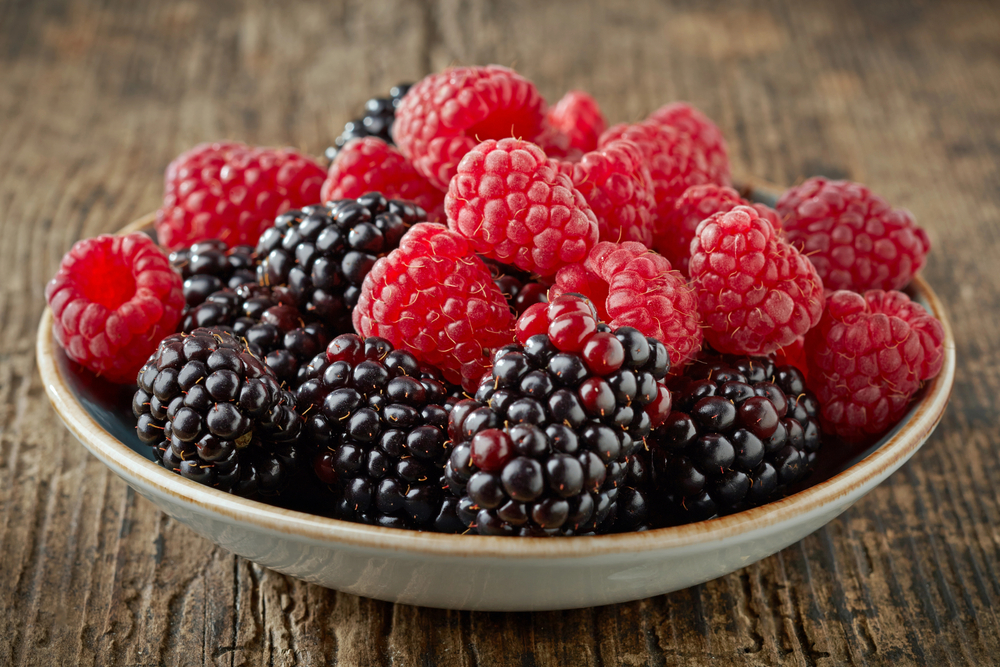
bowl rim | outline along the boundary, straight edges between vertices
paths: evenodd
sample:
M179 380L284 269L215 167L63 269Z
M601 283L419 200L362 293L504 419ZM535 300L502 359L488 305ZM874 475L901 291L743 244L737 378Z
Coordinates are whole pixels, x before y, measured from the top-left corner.
M944 331L944 358L941 372L927 384L925 396L910 409L903 422L876 450L837 475L777 501L715 519L640 532L558 539L444 534L365 525L272 506L262 502L241 498L188 480L139 455L100 426L75 397L55 361L51 311L47 306L40 319L36 343L37 365L50 402L69 430L100 460L125 480L200 512L220 514L231 522L252 524L257 528L299 539L340 546L442 556L515 558L523 559L578 558L703 546L806 516L887 476L920 447L941 419L950 396L956 365L954 336L942 303L919 274L911 281L910 288L928 304L930 312L941 321ZM155 213L138 218L117 233L124 234L150 227Z

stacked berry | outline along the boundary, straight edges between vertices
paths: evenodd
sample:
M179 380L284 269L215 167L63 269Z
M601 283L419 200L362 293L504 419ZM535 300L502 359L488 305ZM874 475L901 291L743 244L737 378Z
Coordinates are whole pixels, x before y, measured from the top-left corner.
M311 369L312 378L302 383L296 391L297 408L306 416L306 438L317 451L314 467L320 479L334 488L334 515L340 518L383 526L455 532L460 527L454 520L454 500L447 503L443 489L443 464L450 452L447 430L448 412L444 405L448 390L435 372L419 365L416 359L405 351L395 350L387 340L372 337L364 340L353 334L340 335L330 343L325 359Z
M612 510L631 457L653 426L669 414L669 395L659 382L669 369L669 358L663 344L625 326L612 333L607 326L599 327L592 305L581 297L563 296L550 303L532 306L518 322L518 343L495 352L491 374L482 381L475 399L459 403L452 409L448 432L457 443L447 465L448 488L459 497L458 516L479 534L514 535L569 535L595 532Z
M395 117L395 113L403 97L408 91L412 84L406 83L400 83L390 89L388 97L368 99L364 107L364 116L349 122L345 125L342 133L334 141L334 145L326 149L325 156L331 162L336 158L340 150L352 139L375 137L387 143L392 144L391 130Z
M688 367L686 375L672 381L673 411L649 440L657 493L662 495L683 522L695 521L765 503L778 497L791 485L802 479L814 465L820 445L819 406L814 396L806 390L802 373L791 366L775 367L770 359L762 357L707 357Z
M183 291L185 299L185 309L181 319L193 308L206 301L209 295L227 288L233 290L242 285L256 282L256 259L253 247L245 245L230 247L219 239L210 239L173 252L169 256L170 265L184 278Z
M303 467L299 441L303 419L295 412L293 395L280 387L274 374L237 338L221 330L199 328L190 334L174 334L165 338L149 361L139 372L132 406L139 438L151 446L158 461L164 466L193 481L241 496L270 496L280 493Z

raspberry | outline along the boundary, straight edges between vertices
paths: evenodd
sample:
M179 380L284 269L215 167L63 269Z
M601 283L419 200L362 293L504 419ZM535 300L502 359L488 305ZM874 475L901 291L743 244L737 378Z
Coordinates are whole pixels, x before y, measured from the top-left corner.
M464 155L483 140L516 137L532 140L542 131L544 101L532 83L508 68L491 65L483 67L460 67L429 75L413 86L399 104L392 133L396 143L418 172L441 190L446 189Z
M156 214L155 228L160 244L169 249L175 249L204 240L219 239L230 245L253 245L278 214L285 210L319 202L320 187L324 179L323 169L313 161L290 149L254 148L238 143L200 144L178 157L168 166L165 176L165 192L163 204Z
M517 139L486 140L470 150L462 160L455 178L451 182L445 202L449 228L468 239L475 252L539 275L551 275L564 265L582 261L598 239L598 223L593 211L566 175L560 173L537 145Z
M123 236L105 235L77 242L63 258L58 271L45 288L46 299L53 314L53 336L70 358L110 381L122 384L133 384L137 372L164 336L174 331L185 305L181 277L171 269L168 259L149 237L139 232Z
M649 116L649 120L675 128L689 135L693 142L695 149L701 153L708 165L708 171L711 181L719 185L727 186L730 182L730 168L727 148L722 132L709 118L696 108L685 102L674 102L662 107Z
M690 187L677 199L674 208L665 220L661 220L651 246L662 254L685 276L689 276L690 247L699 223L716 212L728 212L738 205L752 206L760 216L770 221L775 230L782 229L780 218L774 210L761 203L751 203L743 199L734 189L710 183Z
M903 293L895 291L869 290L862 295L842 289L829 295L821 322L806 335L806 355L809 368L809 384L822 405L822 417L828 429L847 439L858 439L883 433L899 420L905 412L910 399L923 382L937 375L943 363L943 328L941 323Z
M574 186L583 196L596 215L599 227L599 240L616 242L625 241L636 241L648 246L652 243L652 212L655 206L651 177L638 147L632 141L621 140L611 142L600 149L586 153L577 163L551 160L561 172L571 177Z
M582 294L593 301L601 317L613 327L627 326L636 328L645 335L662 341L668 350L675 368L680 368L699 352L703 338L694 291L671 266L669 261L638 243L630 242L617 244L602 241L591 251L583 268L578 265L560 270L550 294L556 296L572 292Z
M802 250L816 267L828 290L848 289L860 292L870 289L889 290L903 288L924 265L931 244L926 232L916 224L912 215L904 209L892 209L887 202L860 184L816 177L786 191L777 203L777 210L785 220L788 241Z
M417 173L399 150L376 137L366 137L349 142L339 151L330 168L321 190L321 198L323 202L340 199L355 199L369 192L379 191L388 199L412 200L427 212L427 221L444 223L445 219L443 210L444 192L434 187Z
M377 261L365 279L353 315L354 328L362 337L377 336L389 340L396 348L410 352L419 360L440 369L447 381L473 389L488 367L488 353L512 341L512 315L503 296L492 280L490 272L463 237L436 223L419 223L411 228L402 239L398 248Z
M640 123L615 125L607 130L600 138L599 147L604 147L617 139L627 139L639 146L652 178L656 207L653 214L654 226L653 232L654 238L660 233L661 226L673 210L676 200L690 186L712 182L708 164L704 155L697 151L690 136L674 128L651 121L645 121Z
M698 299L703 321L706 325L705 338L713 348L723 353L761 355L770 353L792 342L818 322L823 310L823 284L811 263L777 234L771 224L751 207L737 206L731 212L715 214L698 225L689 267L692 281L698 290Z
M561 100L547 110L546 117L547 124L568 138L570 147L585 153L597 150L599 136L606 130L606 122L595 99L585 92L574 90L566 93Z

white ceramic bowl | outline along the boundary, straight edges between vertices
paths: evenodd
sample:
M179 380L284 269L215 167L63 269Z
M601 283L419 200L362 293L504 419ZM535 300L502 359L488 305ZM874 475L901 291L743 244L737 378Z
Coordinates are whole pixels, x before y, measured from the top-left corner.
M634 600L685 588L737 570L791 545L835 518L901 466L926 440L942 416L950 394L955 372L954 338L940 302L919 276L911 286L911 294L944 323L945 357L941 373L927 385L902 422L875 445L838 464L814 485L779 501L733 515L697 523L630 534L552 539L446 535L367 526L284 509L233 496L195 483L164 469L127 446L131 415L108 398L113 386L87 380L86 372L75 371L51 337L51 312L46 310L38 327L37 356L41 377L54 408L68 428L86 448L139 493L163 511L224 548L264 566L322 586L382 600L442 608L501 611L528 611L585 607ZM149 225L149 216L123 230L130 231Z

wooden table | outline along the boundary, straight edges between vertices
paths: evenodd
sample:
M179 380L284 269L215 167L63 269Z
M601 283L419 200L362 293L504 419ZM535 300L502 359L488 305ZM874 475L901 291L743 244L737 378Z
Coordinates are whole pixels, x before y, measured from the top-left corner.
M0 0L0 512L0 665L690 665L989 664L999 660L1000 440L996 394L1000 384L1000 9L989 2L728 3L483 1L248 3ZM932 439L903 469L837 521L775 556L718 580L677 593L628 604L564 612L510 614L453 612L398 606L325 590L257 567L217 548L157 511L86 453L55 419L35 369L33 341L46 282L73 241L113 230L159 205L163 170L172 157L202 140L234 139L262 145L291 145L318 155L368 98L448 64L513 64L552 101L572 87L592 92L612 122L638 119L671 99L689 99L719 123L728 138L735 171L786 184L816 174L859 180L916 214L935 244L925 275L947 304L957 336L959 371L951 406Z

